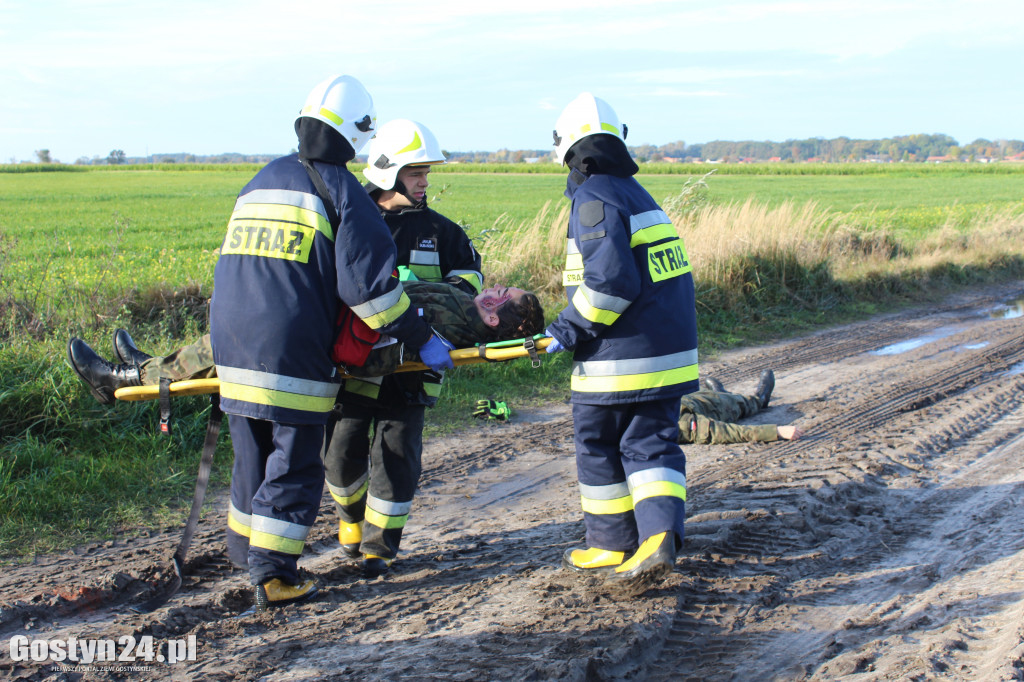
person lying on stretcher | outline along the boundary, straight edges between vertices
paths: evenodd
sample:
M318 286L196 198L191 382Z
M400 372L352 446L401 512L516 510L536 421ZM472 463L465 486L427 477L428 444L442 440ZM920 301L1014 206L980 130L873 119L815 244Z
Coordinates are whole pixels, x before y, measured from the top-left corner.
M471 347L477 344L532 336L544 331L544 311L536 295L515 287L491 286L474 297L449 284L410 281L403 284L413 307L418 309L429 325L457 348ZM151 356L138 350L127 331L120 329L115 332L113 342L117 363L107 362L80 338L71 338L67 350L68 362L96 400L103 404L114 404L114 392L121 387L158 384L161 377L176 381L216 377L209 334L188 345L165 356ZM344 365L340 369L353 376L369 377L390 374L402 363L420 361L415 352L389 337L381 337L360 367Z

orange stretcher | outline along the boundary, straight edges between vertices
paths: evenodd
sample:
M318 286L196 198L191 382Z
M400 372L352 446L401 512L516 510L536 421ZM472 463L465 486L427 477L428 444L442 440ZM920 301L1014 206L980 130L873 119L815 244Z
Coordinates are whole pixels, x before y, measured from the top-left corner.
M533 357L534 366L539 366L539 358L536 351L542 351L552 342L552 338L539 335L532 338L486 344L471 348L456 349L449 353L455 366L492 362L501 362L524 357ZM169 386L170 397L218 393L220 385L219 378L173 381ZM115 392L115 397L120 400L129 401L151 400L159 398L159 385L148 385L119 388ZM428 369L425 364L417 362L406 362L396 368L396 372L420 371ZM352 375L342 374L343 379Z

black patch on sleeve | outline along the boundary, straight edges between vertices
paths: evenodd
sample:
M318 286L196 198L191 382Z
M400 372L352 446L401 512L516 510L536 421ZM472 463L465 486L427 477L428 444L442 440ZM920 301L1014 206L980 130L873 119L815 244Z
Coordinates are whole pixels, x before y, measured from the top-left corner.
M582 234L579 238L581 242L604 237L606 234L606 230L600 230L596 231Z
M604 217L604 205L602 201L598 200L594 200L583 203L580 207L579 212L579 219L583 227L592 227L603 221Z

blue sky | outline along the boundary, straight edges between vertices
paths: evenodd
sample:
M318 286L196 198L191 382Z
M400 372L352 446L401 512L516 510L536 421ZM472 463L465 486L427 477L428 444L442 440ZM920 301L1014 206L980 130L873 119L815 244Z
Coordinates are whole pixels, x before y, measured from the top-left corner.
M120 0L0 0L0 163L35 159L35 149L49 149L53 158L67 163L121 149L131 156L177 152L285 154L295 146L292 121L311 86L335 72L359 77L373 95L380 123L397 117L417 119L435 132L443 148L457 151L547 148L560 108L585 89L609 101L630 129L629 144L826 137L876 138L915 133L946 133L965 144L979 137L1024 139L1024 3L1019 0L731 0L453 1L188 0L143 2Z

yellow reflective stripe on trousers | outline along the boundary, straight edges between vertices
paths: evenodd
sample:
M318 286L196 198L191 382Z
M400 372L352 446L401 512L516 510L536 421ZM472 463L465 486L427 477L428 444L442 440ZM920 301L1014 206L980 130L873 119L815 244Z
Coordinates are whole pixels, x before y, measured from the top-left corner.
M634 505L646 499L659 496L666 497L677 497L686 501L686 478L683 472L666 467L656 467L635 472L628 477L628 484L631 491Z
M406 524L411 507L413 502L389 502L368 494L366 508L364 517L366 522L383 529L403 528Z
M229 507L227 519L228 527L233 531L246 537L250 537L251 527L251 516L242 512L235 507L233 503L229 503Z
M254 514L252 518L252 525L250 539L250 546L289 554L298 555L302 553L306 538L310 530L310 526L305 526Z
M697 351L696 349L659 357L617 360L573 362L571 389L580 392L610 392L640 390L674 385L696 380L698 376Z
M572 304L582 317L592 322L609 325L615 322L631 303L628 300L594 291L582 283L576 291L572 299Z
M364 321L367 325L376 330L393 322L408 310L411 304L410 300L400 284L388 293L366 302L352 307L352 311Z
M340 505L348 506L358 502L365 495L368 488L368 474L363 474L359 479L349 486L345 487L334 486L328 480L327 485L332 498Z
M580 484L581 506L584 512L594 514L613 514L627 512L633 510L633 502L628 484L624 482L600 486L596 486Z
M258 371L217 365L217 370L220 381L220 393L222 397L258 404L312 412L326 412L332 409L337 397L338 384L298 378Z

